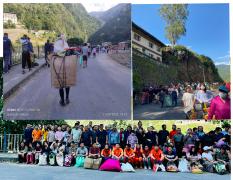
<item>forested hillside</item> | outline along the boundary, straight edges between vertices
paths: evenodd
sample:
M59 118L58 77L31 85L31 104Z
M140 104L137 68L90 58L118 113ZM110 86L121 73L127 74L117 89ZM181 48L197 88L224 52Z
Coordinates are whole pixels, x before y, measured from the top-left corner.
M135 90L139 90L146 84L167 85L171 83L197 82L204 82L204 80L209 83L216 82L221 82L224 80L220 76L216 67L211 58L203 55L200 55L187 49L186 47L177 45L173 48L169 47L166 47L162 50L163 54L163 63L160 63L155 60L151 59L149 56L147 57L135 49L133 51L133 66L134 86Z
M120 4L104 12L100 13L93 12L91 14L103 22L103 26L90 37L89 40L90 42L95 44L99 44L103 42L108 42L117 43L121 41L123 41L130 40L131 32L131 5L129 4Z
M75 4L54 4L56 3L50 4L20 4L13 3L9 4L4 4L4 12L16 13L18 18L19 22L24 25L26 29L31 30L45 30L54 31L57 33L64 33L70 37L78 37L84 40L87 40L89 36L95 32L99 28L101 24L96 18L90 16L86 11L82 4L77 3Z

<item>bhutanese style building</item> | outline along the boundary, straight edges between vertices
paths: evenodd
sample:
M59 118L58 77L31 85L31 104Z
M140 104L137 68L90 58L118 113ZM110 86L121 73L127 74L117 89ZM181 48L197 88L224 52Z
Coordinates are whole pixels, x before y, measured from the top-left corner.
M162 42L152 35L137 25L133 22L132 23L132 34L131 32L132 46L133 50L137 50L146 55L157 61L162 62L162 52L161 48L166 46Z

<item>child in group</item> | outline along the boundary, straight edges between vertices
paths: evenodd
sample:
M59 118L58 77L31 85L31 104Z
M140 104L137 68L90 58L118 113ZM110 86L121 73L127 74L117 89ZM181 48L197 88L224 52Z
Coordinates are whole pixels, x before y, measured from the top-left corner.
M143 154L143 159L144 169L151 169L151 166L150 153L151 152L148 146L146 145L143 151L142 156Z
M120 146L119 144L116 144L114 148L113 146L112 154L112 158L121 162L123 162L123 158L124 154L123 150Z
M127 162L131 164L132 166L136 165L134 163L135 154L133 149L132 149L130 144L127 144L124 150L124 162L126 163Z
M138 144L137 143L134 149L135 157L134 156L134 161L135 167L142 168L143 161L142 156L143 158L142 153L143 151L142 146L143 145Z
M102 163L108 159L111 158L111 151L108 144L106 144L104 148L103 150L102 148L101 155L102 159Z

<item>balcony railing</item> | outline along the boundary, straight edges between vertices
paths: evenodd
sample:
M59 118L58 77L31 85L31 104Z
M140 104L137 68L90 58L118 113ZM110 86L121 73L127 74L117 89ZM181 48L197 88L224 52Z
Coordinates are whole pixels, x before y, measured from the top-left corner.
M14 52L12 52L12 65L16 65L21 63L22 53L22 47L19 45L15 46L14 47ZM36 58L40 58L44 57L44 47L42 46L34 46L33 49L34 49L34 53L36 57Z
M18 151L20 142L22 142L23 138L23 134L0 134L0 152L12 152L14 153Z

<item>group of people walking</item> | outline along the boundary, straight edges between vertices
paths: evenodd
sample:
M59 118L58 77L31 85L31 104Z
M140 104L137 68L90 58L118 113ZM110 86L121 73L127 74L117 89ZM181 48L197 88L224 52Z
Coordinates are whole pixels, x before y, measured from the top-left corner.
M34 53L33 46L31 42L29 37L26 35L22 35L24 36L20 38L19 41L20 42L22 47L21 54L22 71L23 75L26 71L26 65L28 69L30 72L31 70L34 65L32 61L32 58ZM12 53L14 53L14 48L10 39L8 36L8 33L4 33L3 42L3 50L4 68L4 73L8 73L13 64Z
M224 125L224 130L219 127L206 133L202 126L192 128L188 128L185 134L183 134L181 128L172 125L172 131L168 131L166 125L162 125L162 129L157 132L153 126L148 127L144 129L140 120L137 126L127 126L127 129L122 128L118 129L114 126L110 125L105 126L102 124L93 126L92 122L85 126L80 124L80 122L76 122L73 128L66 125L52 125L36 126L33 128L28 124L24 132L24 140L20 144L18 154L19 162L40 164L40 157L46 157L46 164L64 166L72 166L74 165L83 166L86 157L88 158L101 160L99 165L109 159L117 160L121 163L129 163L135 168L140 168L165 171L194 171L202 172L204 171L220 173L219 167L225 173L230 170L230 165L231 129L229 124Z
M157 87L151 86L143 88L140 98L140 103L143 105L152 103L156 104L160 104L161 108L170 107L183 106L183 110L185 114L187 119L230 119L230 95L229 97L230 89L230 82L219 86L218 91L217 89L215 93L208 89L205 83L188 83L184 84L179 84L175 85L171 84L170 86L161 86ZM136 96L134 92L134 99L136 99Z

